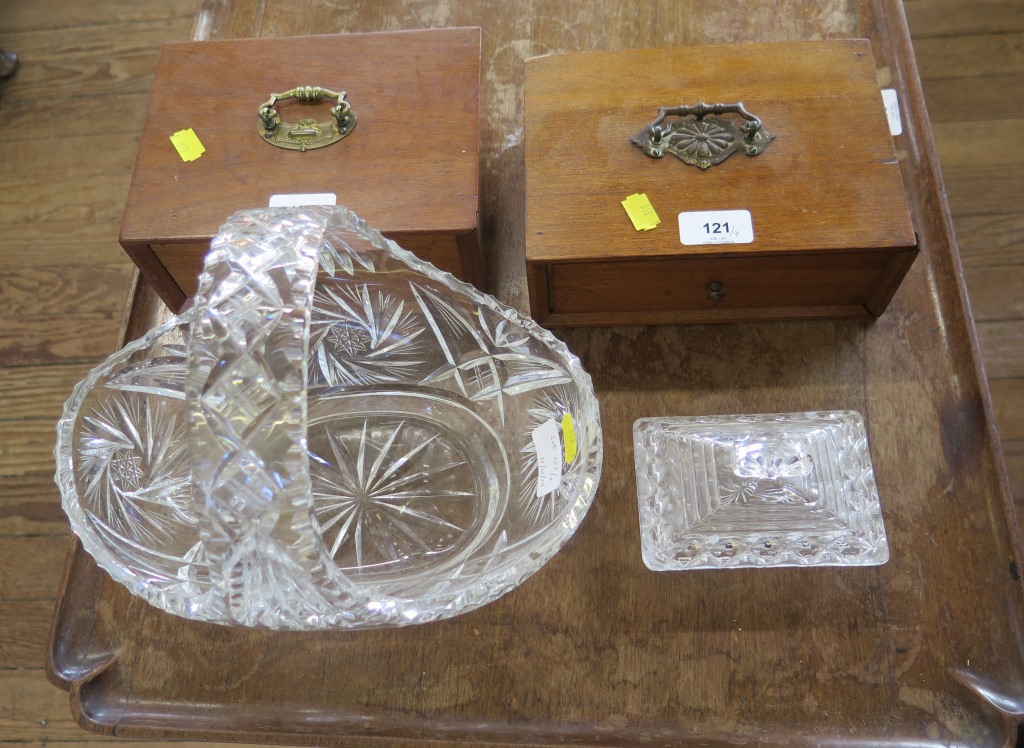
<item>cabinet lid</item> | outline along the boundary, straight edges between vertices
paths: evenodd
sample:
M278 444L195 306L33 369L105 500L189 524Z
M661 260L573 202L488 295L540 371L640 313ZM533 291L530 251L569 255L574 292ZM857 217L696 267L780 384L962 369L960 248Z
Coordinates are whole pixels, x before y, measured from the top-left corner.
M545 56L526 60L525 118L527 257L532 262L694 255L734 256L744 254L914 247L916 240L868 42L864 40L714 46ZM668 154L659 159L649 157L629 140L657 117L660 108L700 103L742 102L777 138L755 157L741 151L703 171ZM751 243L682 246L677 216L683 211L750 211L754 238ZM635 231L620 202L637 192L647 194L662 223L651 231Z
M451 29L169 44L162 48L120 234L122 243L180 242L210 238L229 215L240 209L265 206L274 194L335 193L340 203L387 232L467 232L476 227L478 204L478 114L481 36L478 28ZM303 152L273 147L259 136L257 110L271 95L301 86L315 86L346 92L358 124L347 138L323 148ZM276 105L283 121L294 122L306 117L330 121L331 103L325 100L316 104L287 101ZM172 134L191 127L207 150L199 159L184 163L169 139Z

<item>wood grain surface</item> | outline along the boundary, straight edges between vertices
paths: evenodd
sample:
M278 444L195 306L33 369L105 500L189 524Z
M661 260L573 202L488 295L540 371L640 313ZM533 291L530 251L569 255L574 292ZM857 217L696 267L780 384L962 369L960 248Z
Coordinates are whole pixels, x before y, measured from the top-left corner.
M156 0L144 3L107 0L85 3L52 0L14 1L0 9L0 47L20 53L21 65L16 78L0 84L0 110L6 126L0 135L0 162L4 194L0 204L0 588L0 744L44 745L51 742L79 746L97 740L73 722L66 693L53 688L44 677L47 638L69 534L53 478L53 426L72 385L115 347L132 269L117 241L119 225L160 43L188 40L195 18L194 0Z
M876 68L868 41L846 40L547 55L525 61L525 110L526 248L533 318L549 326L735 321L795 317L868 317L882 312L917 252L897 158L879 94ZM696 102L741 102L778 136L757 158L738 154L703 172L679 163L671 154L661 160L648 158L627 139L651 123L661 107ZM747 209L753 228L752 242L682 246L675 216L688 211ZM642 191L661 215L662 224L650 231L635 231L619 204L623 198ZM713 299L708 290L715 283L724 295Z
M882 248L897 250L914 246L915 241L892 140L879 98L876 71L867 42L845 41L832 44L817 42L551 55L526 61L526 111L527 257L530 262L588 261L707 255L749 257L767 254ZM782 134L753 159L739 153L705 171L685 166L670 155L660 160L647 158L627 139L654 119L660 107L696 102L741 101L773 132ZM673 218L677 212L712 208L749 208L756 240L744 246L705 245L681 248ZM644 191L662 213L663 226L647 232L635 231L618 203L634 191Z
M41 292L34 323L19 331L12 322L0 350L0 415L5 429L29 428L35 420L52 427L71 385L90 364L111 350L120 322L114 310L126 291L130 266L116 240L131 167L160 43L187 40L195 17L193 0L70 2L66 0L9 0L0 13L0 46L22 52L22 68L15 80L0 86L0 111L7 126L0 134L0 143L30 143L39 157L14 169L3 156L4 199L0 200L0 274L7 288L23 287L29 267L64 279L62 297ZM945 189L970 211L953 214L973 305L994 310L978 327L1019 320L1019 300L1024 291L1012 269L1024 263L1024 215L1019 201L1007 204L1003 187L1018 178L1017 154L1005 152L1007 165L987 173L994 181L973 179L969 159L978 146L959 135L964 123L984 122L994 137L1020 137L1012 121L1024 118L1024 70L1017 55L1007 61L1005 45L979 44L968 36L1010 37L1021 32L1021 1L907 0L905 6L918 54L931 120L936 129L936 142L943 162L959 163L963 170L945 173ZM59 508L59 498L40 441L38 453L5 452L0 462L0 548L16 543L5 568L36 578L34 593L0 591L3 635L0 639L0 744L81 745L112 741L80 729L68 709L68 695L46 683L39 655L44 649L52 600L34 597L49 584L55 593L62 562L49 539L67 540L67 527ZM483 127L495 149L484 156L490 169L488 215L495 216L502 180L516 177L515 105L522 59L548 49L536 40L540 33L597 48L609 48L603 29L629 19L629 34L637 46L654 46L657 17L648 8L608 2L574 9L570 17L558 16L552 2L515 3L497 12L495 24L509 27L499 40L484 37L490 60L484 90L511 103ZM993 401L1004 434L1003 449L1014 495L1024 500L1024 436L1018 423L1024 371L1000 357L1024 346L1024 329L1013 344L1011 327L999 346L980 348L990 372ZM446 23L459 9L448 3L411 4L405 16L354 6L331 9L331 29L375 30ZM56 145L71 119L107 134L106 146L92 149L93 165L65 170L44 144ZM943 699L912 683L902 695L917 706L922 728L937 736L952 724L942 721ZM923 610L964 593L966 579L953 573L944 584L923 596L907 588L908 603ZM928 646L908 628L904 641L889 656L889 666L905 672L927 654ZM264 2L248 6L255 30L278 34L288 20L283 8L261 17ZM521 216L513 205L488 225L488 242L515 236ZM77 343L50 363L27 363L26 351L59 349L68 332L96 343ZM97 265L120 266L105 277L109 305L87 288ZM209 11L199 17L199 29L209 34L230 33L223 16ZM723 621L722 662L738 657L733 641L742 634ZM969 742L976 745L1002 745L1006 735L978 731ZM935 542L946 542L956 523L939 526L920 516L935 532ZM964 67L944 65L940 58L955 49ZM491 275L500 278L517 260L503 259ZM993 659L1007 655L1002 642L990 641ZM84 293L86 309L78 317L74 289ZM634 345L627 336L617 352L628 359ZM766 680L752 686L745 698L773 685ZM697 43L690 31L681 33L676 43ZM7 291L0 298L0 315L9 309ZM609 642L609 653L626 652L619 642ZM819 14L836 13L837 4L827 3ZM618 658L620 672L627 673L632 662ZM786 692L799 678L773 686ZM971 277L974 268L993 268L992 272ZM121 739L118 745L139 748L143 744ZM965 548L965 559L984 552ZM916 435L905 434L905 444L914 444ZM764 644L776 636L763 629ZM986 626L975 637L986 642ZM919 344L934 345L928 335Z
M993 143L1020 137L1017 121L1024 117L1024 64L1020 52L1020 36L1024 22L1024 4L1017 0L972 3L943 0L908 0L905 5L917 55L923 71L922 80L939 153L973 308L1001 310L977 322L982 354L990 382L1000 381L991 391L1000 428L1012 412L1021 417L1012 404L1024 390L1024 369L1016 352L1024 347L1024 327L1020 326L1021 314L1013 310L1024 295L1024 286L1014 282L1014 267L1024 262L1024 205L1008 195L1024 173L1019 149L995 149L984 157L985 163L977 165L978 147L964 132L986 132ZM1018 436L1003 436L1003 446L1013 492L1019 506L1024 506L1024 441ZM962 66L948 64L949 57L964 62ZM978 275L973 270L988 267L990 272Z
M162 50L144 129L119 236L168 305L176 308L194 292L200 264L210 241L227 217L241 209L266 205L274 194L328 193L388 236L409 236L425 254L423 258L471 282L482 283L482 277L465 277L463 270L481 263L462 263L455 237L477 231L479 175L478 105L480 72L480 31L476 27L433 31L304 36L263 43L252 39L169 45ZM285 92L301 84L345 91L357 121L347 138L326 148L302 152L272 147L258 137L256 109L275 92ZM282 123L306 118L329 121L330 102L303 104L286 99L276 104ZM170 134L191 127L207 149L201 158L185 163L167 141Z
M863 35L872 39L877 62L902 95L907 121L900 162L923 252L886 314L873 323L834 322L569 330L564 337L592 374L602 405L607 457L599 495L579 534L528 584L491 606L442 624L409 629L296 636L193 625L158 614L98 573L79 551L70 558L51 651L54 679L73 688L72 710L84 725L123 736L199 737L363 744L479 739L500 743L724 744L758 738L791 744L876 742L884 737L927 743L1006 744L1014 735L1015 692L1024 669L1015 641L1020 607L1019 550L984 384L980 373L918 80L898 5L878 2L796 15L765 6L674 3L672 22L657 26L656 43L736 41L754 33L774 39ZM890 563L876 569L757 572L655 576L643 568L636 550L630 426L638 415L848 408L866 413L893 552ZM484 84L483 121L495 128L482 138L485 181L495 179L494 211L484 213L485 241L506 264L496 269L496 293L512 302L525 298L522 228L505 236L487 231L522 212L522 143L503 147L522 124L520 98L493 78ZM220 36L276 35L309 28L339 30L336 9L311 4L300 22L289 7L269 1L254 15L211 4L207 27ZM349 31L379 24L484 25L486 60L517 29L498 25L478 6L452 6L447 17L424 18L425 5L378 5L343 21ZM567 37L574 11L559 6L523 36L547 52L589 48L600 43L591 29ZM633 47L638 40L610 22L602 26L601 45ZM131 318L137 325L153 316L143 295Z

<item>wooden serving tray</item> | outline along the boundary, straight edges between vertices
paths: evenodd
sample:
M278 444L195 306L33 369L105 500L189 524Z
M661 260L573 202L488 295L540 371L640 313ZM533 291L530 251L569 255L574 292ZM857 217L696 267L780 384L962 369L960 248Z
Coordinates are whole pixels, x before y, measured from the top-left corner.
M522 247L521 57L545 51L859 36L870 39L881 79L900 93L905 132L896 143L922 253L881 319L570 330L563 337L593 377L602 410L606 461L596 501L574 538L545 568L498 602L449 621L405 629L319 633L274 633L191 623L162 614L115 585L74 545L54 619L50 656L51 679L71 692L71 708L83 727L109 735L357 746L454 743L702 746L831 744L1012 745L1024 701L1020 547L926 115L901 6L885 0L822 4L815 1L593 3L591 17L572 4L481 2L445 5L445 13L400 0L352 6L344 16L324 3L267 0L249 6L210 0L199 7L205 30L222 37L402 27L429 23L484 26L483 104L484 235L495 254L491 283L501 298L523 306L526 299ZM881 567L652 572L641 564L631 428L641 416L793 411L857 409L866 420L892 558ZM150 327L161 310L152 290L140 284L128 320L128 337Z

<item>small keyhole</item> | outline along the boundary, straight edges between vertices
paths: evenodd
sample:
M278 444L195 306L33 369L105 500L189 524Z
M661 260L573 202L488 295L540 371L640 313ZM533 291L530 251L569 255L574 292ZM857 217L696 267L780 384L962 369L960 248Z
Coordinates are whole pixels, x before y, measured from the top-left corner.
M715 281L709 284L708 289L709 287L708 299L714 302L719 302L724 298L723 283Z

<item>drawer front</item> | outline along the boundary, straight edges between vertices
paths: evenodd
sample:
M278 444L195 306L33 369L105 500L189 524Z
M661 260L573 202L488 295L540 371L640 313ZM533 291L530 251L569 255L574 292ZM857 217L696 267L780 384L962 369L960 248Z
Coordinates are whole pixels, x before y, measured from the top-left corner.
M905 251L858 251L843 253L803 254L720 258L679 258L556 264L534 269L547 275L536 279L533 288L546 294L546 310L536 298L533 309L552 324L599 324L700 321L725 321L731 319L776 318L780 316L864 316L877 312L873 300L884 294L883 284L899 283L903 272L893 272L893 267L905 269L912 254Z
M399 245L415 254L420 258L461 279L473 281L477 278L465 278L463 258L458 238L451 234L428 234L426 235L400 235L392 237ZM193 297L197 289L198 279L209 243L171 244L152 244L151 248L158 261L163 265L186 297Z

